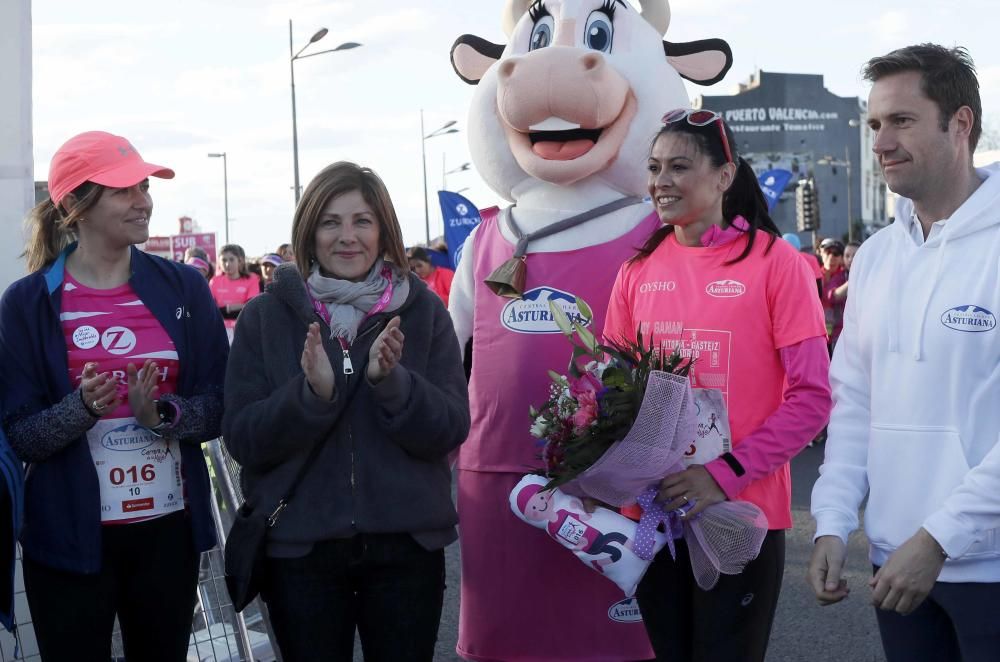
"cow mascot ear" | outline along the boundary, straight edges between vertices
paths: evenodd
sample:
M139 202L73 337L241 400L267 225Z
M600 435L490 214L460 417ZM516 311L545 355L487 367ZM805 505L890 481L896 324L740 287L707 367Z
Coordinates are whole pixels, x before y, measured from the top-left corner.
M471 85L477 85L490 67L499 60L504 50L504 46L496 44L474 35L467 35L460 36L453 45L451 51L451 62L454 70L463 81Z
M711 85L721 81L732 66L733 58L729 45L721 39L706 39L690 42L675 43L664 40L664 51L668 61L683 78L700 85Z

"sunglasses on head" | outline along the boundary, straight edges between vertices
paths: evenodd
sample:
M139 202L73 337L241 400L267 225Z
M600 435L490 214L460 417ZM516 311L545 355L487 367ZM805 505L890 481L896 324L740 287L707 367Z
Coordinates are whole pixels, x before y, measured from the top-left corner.
M667 113L662 117L661 122L665 125L675 123L685 119L691 126L702 127L712 123L717 122L722 143L728 163L733 163L734 161L723 123L722 116L717 112L703 109L699 110L678 108Z

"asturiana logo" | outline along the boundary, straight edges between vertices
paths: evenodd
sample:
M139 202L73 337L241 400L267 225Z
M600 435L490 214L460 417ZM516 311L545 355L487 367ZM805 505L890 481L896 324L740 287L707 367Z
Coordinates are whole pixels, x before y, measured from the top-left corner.
M944 312L941 318L941 323L951 329L964 332L986 332L995 329L997 323L996 316L988 310L974 305L965 305L952 308Z
M706 286L705 292L709 295L716 298L733 298L743 295L746 291L746 286L738 281L732 280L721 280L710 283Z
M518 333L535 334L557 334L561 332L550 311L549 302L553 301L565 312L569 319L588 327L593 322L581 313L576 296L571 293L543 286L525 292L522 298L510 301L501 311L501 323L507 329Z
M608 617L613 621L621 623L639 623L643 621L640 611L638 603L636 598L632 597L620 601L612 605L608 611Z
M117 451L130 451L143 449L154 443L154 437L147 429L133 424L128 424L112 429L105 433L101 439L101 445L108 450Z

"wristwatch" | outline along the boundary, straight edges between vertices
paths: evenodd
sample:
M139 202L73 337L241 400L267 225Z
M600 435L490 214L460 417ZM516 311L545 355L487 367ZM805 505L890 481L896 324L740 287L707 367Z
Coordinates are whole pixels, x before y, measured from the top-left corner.
M178 414L178 409L176 405L170 402L158 400L154 402L159 419L157 423L148 429L156 435L161 436L161 432L165 429L173 427L179 417Z

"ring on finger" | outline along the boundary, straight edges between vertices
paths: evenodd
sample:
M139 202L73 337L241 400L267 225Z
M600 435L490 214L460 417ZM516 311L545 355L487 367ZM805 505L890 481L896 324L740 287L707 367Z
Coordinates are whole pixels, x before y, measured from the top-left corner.
M689 503L689 498L685 495L681 495L680 498L683 499L684 503L687 504Z
M95 400L91 403L91 407L94 411L99 412L103 411L105 409L105 405L101 404L96 400Z

